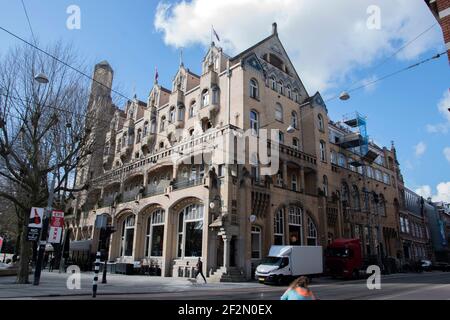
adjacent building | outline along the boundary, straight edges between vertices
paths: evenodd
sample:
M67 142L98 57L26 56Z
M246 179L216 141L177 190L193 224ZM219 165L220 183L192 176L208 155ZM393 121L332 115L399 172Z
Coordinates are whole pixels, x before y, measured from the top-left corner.
M97 215L106 215L116 230L112 237L109 249L109 259L114 262L158 266L163 276L191 277L198 256L202 258L208 277L223 280L232 275L236 278L250 279L257 265L273 245L325 245L337 238L356 237L362 239L364 256L401 257L405 246L401 244L399 221L400 199L398 186L403 184L394 146L382 147L369 141L366 118L358 114L349 115L339 122L332 121L320 93L309 95L281 42L274 23L272 32L268 37L234 57L228 55L219 47L212 43L202 62L201 74L195 74L181 63L169 90L155 81L146 101L134 98L121 110L111 102L112 69L106 61L96 65L89 109L93 116L87 127L95 144L90 157L79 166L76 181L78 186L88 183L90 189L77 194L66 221L75 241L92 239L92 249L96 251L98 232L94 227ZM416 240L417 255L427 254L425 243ZM425 235L420 216L414 217L421 233Z
M450 55L448 54L450 51L450 0L425 0L426 3L435 17L439 23L442 29L445 44L447 51L447 55L450 63Z

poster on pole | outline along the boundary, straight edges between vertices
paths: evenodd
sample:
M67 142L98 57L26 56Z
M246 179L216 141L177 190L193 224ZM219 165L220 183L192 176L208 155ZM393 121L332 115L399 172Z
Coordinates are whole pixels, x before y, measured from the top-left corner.
M39 239L41 228L42 230L44 212L44 208L37 208L33 207L31 210L29 218L27 237L28 242L29 241L38 241Z
M64 212L62 211L58 211L54 210L52 214L50 221L50 227L49 232L48 243L61 243L63 230L64 222Z

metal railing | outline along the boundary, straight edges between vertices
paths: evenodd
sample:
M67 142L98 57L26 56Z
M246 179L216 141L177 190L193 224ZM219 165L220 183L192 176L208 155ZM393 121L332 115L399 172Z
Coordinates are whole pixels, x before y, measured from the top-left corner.
M196 178L198 179L186 180L178 181L173 184L173 188L174 190L178 190L187 188L200 185L203 184L203 178Z

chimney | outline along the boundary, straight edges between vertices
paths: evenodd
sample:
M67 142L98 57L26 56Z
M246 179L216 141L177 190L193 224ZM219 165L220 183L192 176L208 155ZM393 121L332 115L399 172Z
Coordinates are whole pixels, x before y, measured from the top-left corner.
M272 34L274 35L278 35L277 28L277 24L275 21L272 25Z

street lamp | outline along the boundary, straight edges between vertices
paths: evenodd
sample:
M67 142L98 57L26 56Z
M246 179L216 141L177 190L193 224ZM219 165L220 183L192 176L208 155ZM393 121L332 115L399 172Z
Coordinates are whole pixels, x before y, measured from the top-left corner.
M40 73L34 77L34 80L38 82L40 84L47 84L49 81L47 76L43 73Z
M54 195L54 191L56 180L56 172L54 172L51 183L49 191L49 195L46 210L45 208L43 224L39 240L39 248L34 277L33 285L39 285L44 254L46 248L48 227L49 221L49 217L51 213L53 203ZM40 85L46 85L49 81L46 75L40 72L34 79Z
M345 101L349 100L350 98L350 96L348 92L345 91L341 93L339 97L340 100Z

